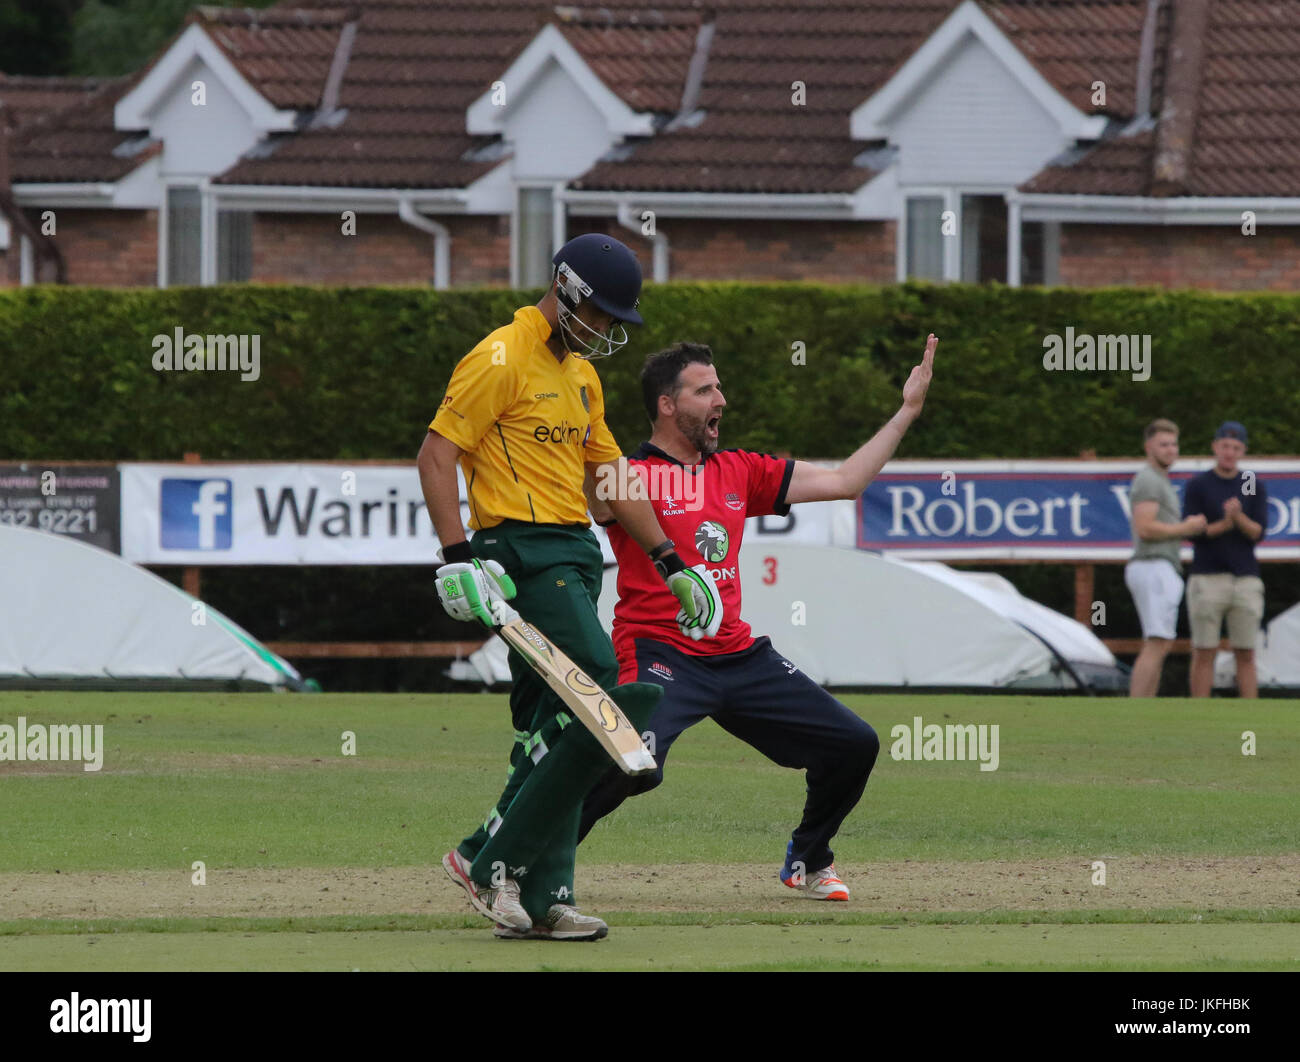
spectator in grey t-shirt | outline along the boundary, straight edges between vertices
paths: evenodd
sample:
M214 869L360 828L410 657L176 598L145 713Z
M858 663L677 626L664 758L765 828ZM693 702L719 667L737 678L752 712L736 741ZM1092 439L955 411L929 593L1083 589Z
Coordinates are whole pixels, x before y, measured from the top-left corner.
M1125 570L1125 582L1133 596L1143 631L1143 646L1133 666L1130 681L1130 697L1155 697L1158 691L1165 657L1176 634L1177 614L1184 590L1179 552L1181 539L1203 533L1207 522L1203 516L1191 516L1181 521L1179 500L1168 477L1168 470L1178 458L1178 428L1171 420L1158 419L1148 424L1143 434L1147 464L1134 475L1129 494L1134 553Z

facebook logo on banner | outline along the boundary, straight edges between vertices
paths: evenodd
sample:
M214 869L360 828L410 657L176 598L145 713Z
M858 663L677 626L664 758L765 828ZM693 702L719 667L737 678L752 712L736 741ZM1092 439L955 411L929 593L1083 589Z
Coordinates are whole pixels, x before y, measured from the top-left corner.
M168 479L161 480L161 547L166 549L209 550L230 549L232 544L232 482L227 479Z

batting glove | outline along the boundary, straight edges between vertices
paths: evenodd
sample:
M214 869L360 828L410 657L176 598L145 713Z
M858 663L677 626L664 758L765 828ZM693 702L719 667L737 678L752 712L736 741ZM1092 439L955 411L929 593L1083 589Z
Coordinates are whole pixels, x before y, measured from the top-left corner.
M477 620L488 628L498 627L518 617L518 613L505 602L515 596L516 589L512 581L498 562L489 560L485 563L476 559L469 562L442 564L436 571L438 597L444 609L453 618L465 622Z
M716 636L723 618L723 606L714 577L703 563L690 568L685 568L669 574L666 578L667 585L683 605L676 618L680 630L695 641Z

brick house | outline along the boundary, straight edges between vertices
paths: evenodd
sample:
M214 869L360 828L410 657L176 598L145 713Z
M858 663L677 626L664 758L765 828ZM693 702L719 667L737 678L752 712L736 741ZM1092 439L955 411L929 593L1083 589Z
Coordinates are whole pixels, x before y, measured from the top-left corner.
M171 43L135 76L113 80L0 77L0 283L168 285L235 281L462 285L543 283L552 249L567 237L597 228L624 234L655 279L808 279L886 283L901 279L1295 290L1300 279L1300 3L1263 0L847 0L831 9L759 0L607 0L599 9L511 0L288 0L266 11L197 8Z

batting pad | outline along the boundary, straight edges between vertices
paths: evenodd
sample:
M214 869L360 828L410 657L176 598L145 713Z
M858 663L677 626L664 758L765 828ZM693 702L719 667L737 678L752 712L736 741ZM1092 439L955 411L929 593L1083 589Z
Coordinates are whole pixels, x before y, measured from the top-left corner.
M612 759L588 730L575 721L549 742L547 752L537 760L495 831L473 861L471 873L475 881L490 883L494 864L512 867L531 867L554 840L574 831L565 829L580 812L586 793L611 768ZM620 685L608 692L636 729L644 731L664 690L658 684L634 682Z

